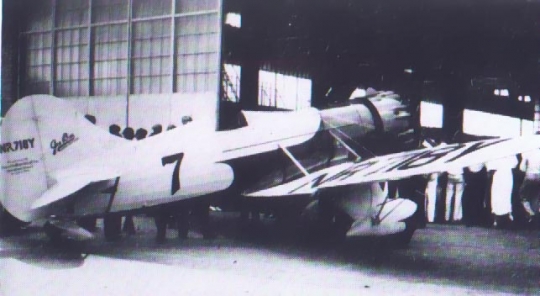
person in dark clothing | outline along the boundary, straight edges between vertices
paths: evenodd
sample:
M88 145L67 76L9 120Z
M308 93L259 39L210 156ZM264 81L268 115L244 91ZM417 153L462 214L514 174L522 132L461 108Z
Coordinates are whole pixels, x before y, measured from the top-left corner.
M120 134L121 128L121 127L115 124L113 124L109 126L109 133L116 136L121 137L122 137L121 132Z
M161 124L157 124L153 126L152 127L152 131L149 135L149 137L159 134L162 132L162 128L163 129Z
M135 138L135 134L133 128L129 127L127 127L123 130L122 135L123 137L128 140L133 140Z
M93 124L96 124L96 117L92 115L88 114L87 113L84 117Z
M142 128L139 128L135 133L135 137L137 140L141 140L145 138L146 138L147 134L148 133L146 129Z
M482 214L484 210L483 209L487 178L487 173L485 167L482 165L472 166L464 169L464 173L465 187L463 195L463 222L467 227L476 226L481 226L483 218Z

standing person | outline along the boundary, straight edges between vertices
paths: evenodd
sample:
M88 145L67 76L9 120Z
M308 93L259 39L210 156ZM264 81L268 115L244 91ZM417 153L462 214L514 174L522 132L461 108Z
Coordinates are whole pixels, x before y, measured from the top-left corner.
M510 226L513 220L512 213L512 199L511 201L513 186L513 176L512 169L517 166L518 162L516 155L504 158L498 159L491 161L486 164L487 171L493 171L493 177L491 185L491 212L493 215L495 226L499 228L506 228Z
M450 170L448 172L448 180L446 188L446 195L445 218L445 222L461 222L463 216L462 211L462 197L464 189L464 184L463 169L459 168L458 169Z
M109 130L110 134L114 135L118 137L122 137L122 134L120 133L121 129L121 127L115 124L113 124L109 126Z
M464 171L464 178L465 186L462 198L463 217L463 221L468 227L481 225L481 216L483 205L483 199L485 195L485 185L487 182L487 173L484 164L468 166Z
M152 131L149 135L149 137L151 137L161 133L162 131L162 126L161 124L157 124L153 126L152 127Z
M533 227L537 230L540 230L540 156L540 149L536 149L526 153L522 153L522 161L520 166L520 170L526 173L522 184L520 188L520 197L523 207L533 223ZM536 246L540 243L540 231L537 239Z
M438 181L440 174L438 173L433 173L429 175L425 190L426 202L426 207L427 221L431 223L435 222L435 217L436 209Z
M134 129L130 127L126 127L123 131L122 134L123 137L128 140L133 140L135 138L135 134Z
M127 214L129 215L126 215L124 220L123 231L127 232L130 235L134 235L136 231L135 230L135 226L134 222L133 217L131 214ZM129 127L127 127L123 130L122 134L124 138L128 140L132 140L135 138L135 134L133 128Z
M148 134L147 130L143 128L139 128L135 133L135 139L138 140L138 141L143 139L146 138L147 134Z

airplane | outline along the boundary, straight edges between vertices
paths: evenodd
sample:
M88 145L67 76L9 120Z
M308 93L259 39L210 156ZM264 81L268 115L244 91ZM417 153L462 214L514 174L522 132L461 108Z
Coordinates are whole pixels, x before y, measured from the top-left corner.
M40 223L54 231L52 236L57 237L61 234L73 239L86 239L94 236L75 223L79 218L104 217L105 239L114 239L121 224L121 214L141 212L155 213L156 209L176 208L186 201L211 200L218 203L232 196L239 196L244 200L281 204L299 203L308 210L315 204L333 214L344 214L351 219L345 236L352 237L397 235L408 243L416 227L407 221L416 210L416 203L401 197L391 199L381 182L460 167L540 147L539 138L497 139L389 154L385 156L365 157L369 141L374 147L389 146L395 150L401 149L400 143L411 143L410 114L395 94L380 92L373 96L359 99L349 105L322 110L311 108L298 111L268 112L242 111L239 128L223 131L208 131L194 121L186 125L140 141L132 142L113 136L86 120L81 112L73 108L64 100L48 95L32 95L18 100L8 111L2 125L2 142L0 149L2 175L0 203L11 217L25 223ZM367 139L360 149L357 144L362 137Z

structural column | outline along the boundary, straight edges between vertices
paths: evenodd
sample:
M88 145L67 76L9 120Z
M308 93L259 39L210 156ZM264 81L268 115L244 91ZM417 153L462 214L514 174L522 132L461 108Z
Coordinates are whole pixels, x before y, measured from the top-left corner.
M467 85L466 80L460 74L450 74L443 78L441 82L441 87L443 99L443 140L446 142L453 142L456 138L457 135L462 134L463 130L463 114L467 97Z

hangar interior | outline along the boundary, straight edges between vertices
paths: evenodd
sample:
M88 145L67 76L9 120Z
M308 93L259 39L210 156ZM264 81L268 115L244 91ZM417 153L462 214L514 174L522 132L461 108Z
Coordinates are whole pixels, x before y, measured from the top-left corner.
M2 60L2 115L14 101L26 95L43 93L68 98L82 110L97 117L97 124L105 126L115 123L119 125L150 128L154 123L177 124L186 114L197 120L207 120L209 128L227 129L233 122L236 109L297 109L309 106L322 107L345 101L355 88L393 90L410 103L412 110L426 110L415 121L441 129L447 139L459 131L482 135L504 135L499 127L492 131L470 130L470 126L478 126L479 113L505 115L516 128L507 135L532 133L534 102L538 100L538 84L540 56L540 25L538 19L540 4L536 1L466 1L353 1L349 0L331 1L281 0L277 1L215 0L196 1L182 0L23 0L3 3Z

